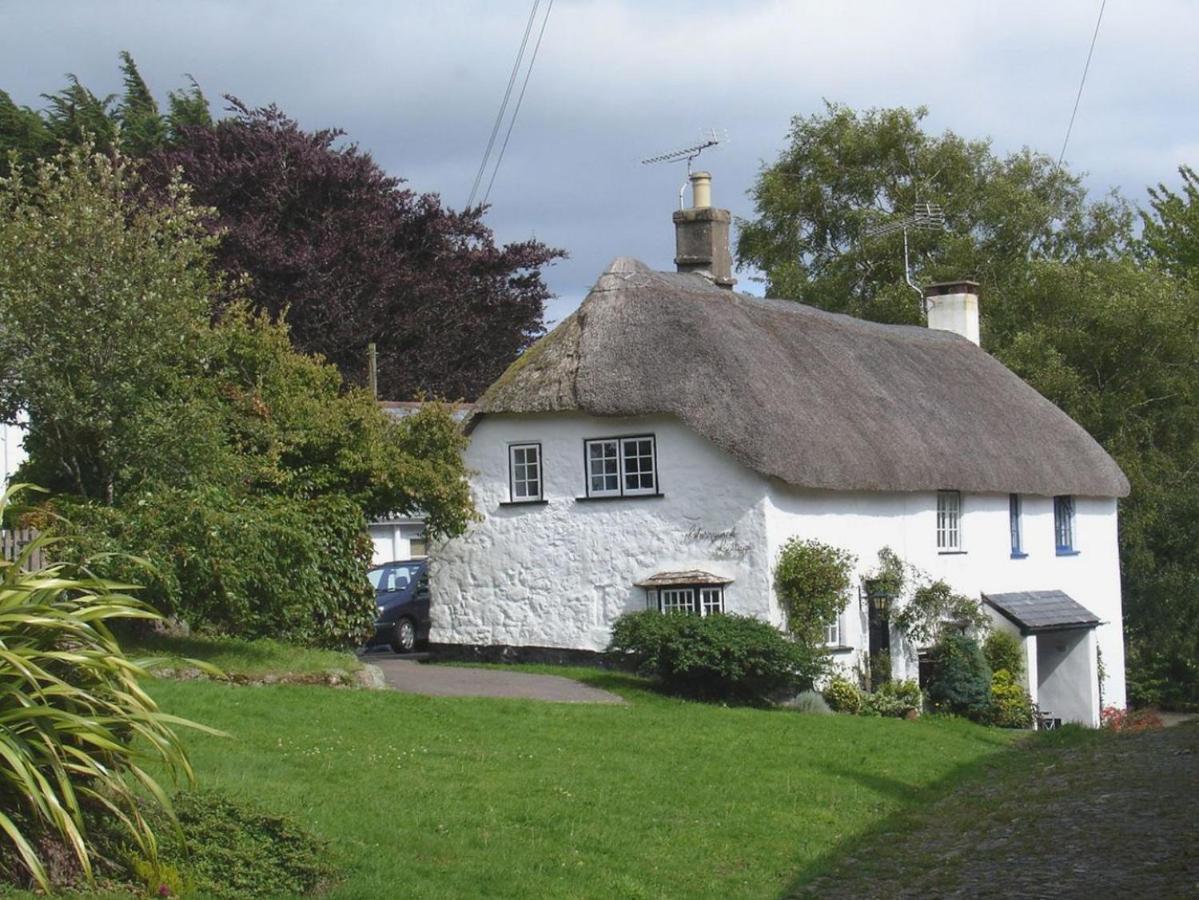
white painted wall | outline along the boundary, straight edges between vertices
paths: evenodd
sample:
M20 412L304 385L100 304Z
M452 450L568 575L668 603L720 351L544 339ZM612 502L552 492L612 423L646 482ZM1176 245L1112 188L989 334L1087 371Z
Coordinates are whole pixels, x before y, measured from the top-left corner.
M374 565L400 560L406 560L425 555L420 547L423 543L424 523L419 519L398 519L373 522L367 527L374 547L372 561ZM421 552L414 553L413 542L417 542L416 550Z
M1023 545L1026 558L1011 558L1008 495L962 495L962 554L938 554L935 538L936 493L879 493L812 491L772 483L766 509L770 565L774 564L781 546L791 535L815 539L852 551L858 558L858 574L862 577L877 565L878 550L885 545L934 579L942 579L967 596L1025 590L1063 590L1105 622L1095 631L1106 671L1104 704L1123 706L1125 701L1123 641L1115 499L1076 498L1075 556L1056 556L1052 497L1023 496ZM844 642L863 649L867 647L866 618L855 599L847 609L843 624ZM896 635L892 635L893 674L897 678L917 677L914 652L904 661L898 660ZM772 596L772 619L779 619L777 599ZM855 666L859 660L841 658L844 665Z
M465 534L434 547L432 569L434 642L602 649L607 643L612 622L623 612L644 608L644 592L633 583L657 571L697 568L735 579L726 590L726 610L783 622L770 576L781 545L792 536L817 539L857 554L859 577L876 566L878 550L887 545L907 561L969 596L1020 590L1063 590L1106 622L1096 631L1107 674L1104 703L1124 705L1124 672L1115 499L1076 499L1076 556L1058 557L1055 553L1052 497L1023 498L1024 559L1011 559L1007 494L962 496L963 554L938 555L935 542L936 493L823 492L799 489L759 476L671 418L601 419L575 414L487 416L475 428L466 456L477 505L484 518ZM584 502L584 439L655 433L660 487L665 497ZM504 505L509 499L508 444L541 442L547 505ZM868 644L865 612L854 598L844 612L842 642L859 650L836 658L853 668ZM893 634L894 677L917 677L914 647L905 659Z
M1097 682L1095 646L1096 637L1092 629L1077 629L1066 631L1040 633L1036 636L1039 691L1037 703L1043 712L1063 721L1094 727L1099 724L1099 700L1097 694Z
M24 429L18 425L1 425L0 430L0 464L3 468L3 483L6 485L11 482L13 476L26 457L23 447Z
M485 518L462 536L435 546L431 571L434 642L602 649L608 642L612 623L622 613L645 608L645 592L633 583L659 571L697 568L735 579L725 590L725 611L769 617L771 613L763 513L764 480L670 418L601 419L580 415L559 414L538 416L487 416L476 426L466 456L477 506ZM637 498L576 502L584 493L584 439L647 433L656 434L661 498ZM508 444L541 442L547 504L505 506L509 499Z

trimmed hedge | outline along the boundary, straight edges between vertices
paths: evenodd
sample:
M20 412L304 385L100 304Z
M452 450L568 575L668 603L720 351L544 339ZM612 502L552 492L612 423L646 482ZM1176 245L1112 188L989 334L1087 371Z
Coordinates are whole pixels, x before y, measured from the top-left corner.
M824 657L791 640L768 623L752 617L725 614L702 617L679 613L665 614L648 610L623 615L615 623L608 651L619 663L631 664L640 675L657 678L668 691L702 699L762 703L783 692L810 688L825 666Z

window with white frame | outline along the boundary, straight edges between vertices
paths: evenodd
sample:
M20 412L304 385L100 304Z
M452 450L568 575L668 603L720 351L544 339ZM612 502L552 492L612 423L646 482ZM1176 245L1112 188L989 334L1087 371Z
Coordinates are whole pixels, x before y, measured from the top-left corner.
M841 617L838 615L832 622L826 625L825 630L825 644L828 646L838 647L842 645L841 630Z
M961 517L961 495L959 491L939 491L937 497L936 530L936 544L938 552L956 552L962 550Z
M657 494L655 437L652 435L586 440L585 445L587 496L592 497L651 495Z
M680 586L663 587L647 592L647 602L651 609L655 607L662 613L680 612L705 617L723 612L724 590L722 586L704 586L678 585Z
M1054 500L1054 518L1056 553L1063 555L1069 555L1075 553L1075 506L1073 496L1056 496Z
M543 491L541 456L541 444L533 443L509 445L510 469L510 500L517 503L541 500Z

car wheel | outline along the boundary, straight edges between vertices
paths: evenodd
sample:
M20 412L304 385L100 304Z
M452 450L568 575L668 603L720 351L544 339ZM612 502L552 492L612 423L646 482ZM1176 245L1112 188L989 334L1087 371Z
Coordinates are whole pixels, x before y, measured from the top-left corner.
M391 643L391 649L398 654L404 654L412 652L416 645L416 630L414 622L407 618L401 618L396 622Z

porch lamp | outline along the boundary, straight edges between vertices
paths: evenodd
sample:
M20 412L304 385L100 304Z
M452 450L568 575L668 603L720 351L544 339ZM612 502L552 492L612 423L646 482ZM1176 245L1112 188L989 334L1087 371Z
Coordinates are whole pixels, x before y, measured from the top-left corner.
M887 612L892 601L896 595L895 591L889 588L886 581L879 579L869 579L864 581L864 595L871 606L876 612L883 613Z

